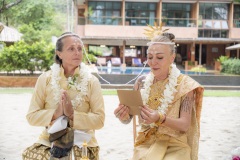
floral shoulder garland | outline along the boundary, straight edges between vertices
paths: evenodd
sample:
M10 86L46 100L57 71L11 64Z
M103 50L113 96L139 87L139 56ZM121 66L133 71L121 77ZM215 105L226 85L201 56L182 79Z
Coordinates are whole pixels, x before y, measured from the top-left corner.
M88 83L91 78L91 74L89 71L87 66L83 63L81 63L80 67L79 74L73 76L73 78L71 77L68 78L68 86L70 87L74 87L78 92L78 93L75 98L76 99L71 100L72 105L74 109L83 102L84 102L84 96L86 96L88 92ZM61 77L60 76L60 72L61 68L59 64L54 63L54 64L50 67L52 71L51 80L52 89L54 90L54 100L58 103L60 99L61 93L60 81Z
M160 99L161 105L158 106L158 112L160 112L162 114L166 114L169 104L171 104L174 98L173 94L176 92L177 92L176 87L178 84L177 85L178 78L180 75L181 74L179 69L177 68L175 64L171 64L171 69L168 82L165 87L165 89L163 92L162 98ZM154 80L154 76L152 72L147 75L144 85L144 89L142 90L141 91L142 98L143 100L143 104L145 105L147 104L151 89L151 85L152 85Z

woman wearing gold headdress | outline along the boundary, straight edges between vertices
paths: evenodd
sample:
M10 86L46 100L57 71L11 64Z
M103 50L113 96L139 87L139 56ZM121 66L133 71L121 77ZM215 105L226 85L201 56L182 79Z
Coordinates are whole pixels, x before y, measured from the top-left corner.
M149 32L151 37L151 42L148 43L147 57L147 61L152 71L145 77L142 77L137 80L134 86L134 90L141 90L142 99L144 104L141 108L141 112L139 116L139 123L141 124L141 128L136 138L134 152L132 160L198 160L198 148L200 132L199 127L201 109L202 105L203 87L194 80L188 76L181 74L177 67L173 64L175 56L175 44L173 41L174 35L170 33L165 33L160 30L162 29L157 27L155 28L151 27L154 32ZM114 114L124 123L129 123L132 117L129 113L129 108L121 104L115 109Z

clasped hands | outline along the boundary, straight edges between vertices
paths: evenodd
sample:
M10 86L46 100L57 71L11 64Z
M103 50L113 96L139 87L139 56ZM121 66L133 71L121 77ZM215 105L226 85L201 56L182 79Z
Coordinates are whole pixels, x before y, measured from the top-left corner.
M68 95L66 91L67 90L62 90L61 92L61 96L60 101L58 105L58 107L55 112L53 116L53 119L56 119L61 116L64 115L70 118L71 119L72 119L73 111L74 113L72 105L71 100Z
M145 106L140 106L141 111L140 112L139 118L140 122L144 123L145 124L150 124L155 122L158 121L160 117L158 111L156 110L151 109L147 106L149 105L143 105ZM114 111L115 116L118 118L119 118L119 120L123 121L129 118L129 107L122 104L119 104L117 108Z

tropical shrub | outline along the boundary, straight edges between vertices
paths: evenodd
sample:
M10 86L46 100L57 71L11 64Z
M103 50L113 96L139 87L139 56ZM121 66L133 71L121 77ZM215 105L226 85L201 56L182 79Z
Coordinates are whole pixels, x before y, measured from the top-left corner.
M235 74L240 75L240 59L238 59L234 58L236 59L231 59L225 60L222 64L222 68L221 72L231 74Z
M89 64L88 60L92 63L96 63L97 61L97 57L92 54L85 54L84 52L84 55L83 62L87 64Z
M219 62L221 63L219 64L224 64L222 63L230 58L227 56L221 56L216 60Z
M21 73L22 70L28 70L32 75L34 71L38 70L43 71L49 69L50 66L53 62L53 50L54 52L53 46L43 41L32 43L34 44L30 45L23 41L19 41L8 47L4 47L4 49L0 51L0 64L1 62L0 69L2 71L6 71L7 73L11 72L18 71Z

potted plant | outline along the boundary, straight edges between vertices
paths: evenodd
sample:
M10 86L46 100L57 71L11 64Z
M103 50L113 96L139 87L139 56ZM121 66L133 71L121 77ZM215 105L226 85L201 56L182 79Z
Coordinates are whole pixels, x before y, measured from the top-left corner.
M183 66L185 66L185 70L190 70L197 65L197 61L185 61L185 65Z
M230 58L227 56L221 56L215 61L214 68L215 70L220 71L221 70L221 66L225 60L226 62L226 60Z

